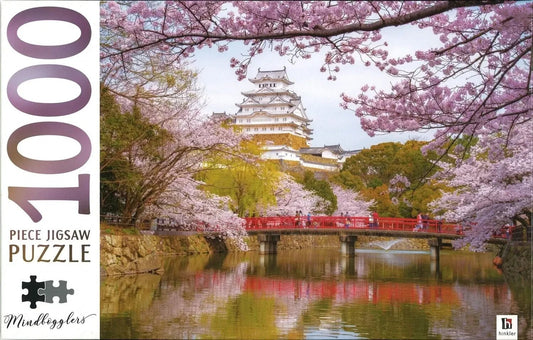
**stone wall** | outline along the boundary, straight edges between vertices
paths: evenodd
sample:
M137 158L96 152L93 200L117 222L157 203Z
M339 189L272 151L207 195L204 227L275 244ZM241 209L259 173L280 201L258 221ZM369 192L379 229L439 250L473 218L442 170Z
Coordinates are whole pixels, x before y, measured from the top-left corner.
M531 250L531 243L527 242L517 242L513 241L506 244L502 252L501 259L502 257L502 270L505 274L506 278L511 281L521 281L530 282L531 278L531 269L532 265Z
M239 250L235 243L228 239L223 239L215 237L205 237L201 235L178 235L166 236L144 235L120 235L102 234L101 239L101 275L120 275L138 273L150 273L163 271L163 256L174 255L180 255L205 254L217 252L235 252ZM340 247L339 236L335 235L283 235L278 245L279 250L312 248L313 247ZM397 239L397 243L391 238L364 236L359 236L355 248L370 248L379 249L392 243L388 249L405 250L429 250L427 240L417 239ZM259 245L256 236L244 238L250 250L259 250Z
M420 239L398 238L370 236L358 236L356 243L356 248L375 249L406 250L429 250L428 239ZM302 249L316 247L340 247L339 235L282 235L280 240L277 245L279 250L294 249ZM251 250L258 250L259 246L256 237L248 237L247 243Z
M109 235L103 234L101 238L100 248L101 252L101 275L120 275L138 273L163 272L162 256L177 255L207 254L217 252L235 252L240 251L235 243L230 240L213 237L204 237L203 235L171 236L139 235ZM338 236L312 236L308 235L294 236L289 235L283 237L277 249L298 249L314 247L327 247L338 246ZM257 250L259 246L256 237L246 237L245 241L251 250Z
M201 235L179 236L129 235L101 235L100 242L101 260L101 275L119 275L136 273L159 272L163 271L162 260L162 256L169 255L185 255L229 251L238 251L237 247L230 241L217 238L208 238Z
M280 240L277 245L277 250L299 249L303 249L315 247L339 247L339 237L332 235L282 235ZM257 237L254 236L245 238L245 240L251 250L259 250L259 242L257 241Z
M521 241L523 242L511 241L505 245L501 253L502 263L501 268L503 272L505 279L509 286L516 302L509 306L508 314L524 315L518 318L520 339L532 339L533 334L532 319L532 302L531 269L532 265L531 250L532 245L531 242Z

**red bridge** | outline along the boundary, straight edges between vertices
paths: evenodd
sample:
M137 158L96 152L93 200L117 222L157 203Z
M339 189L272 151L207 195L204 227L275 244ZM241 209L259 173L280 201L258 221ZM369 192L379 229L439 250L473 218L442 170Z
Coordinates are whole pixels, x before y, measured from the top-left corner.
M442 221L430 219L420 221L414 218L405 218L379 217L377 221L370 221L369 217L320 216L313 216L309 218L306 216L280 216L278 217L261 217L245 218L246 222L245 227L249 234L256 234L260 232L269 231L279 232L283 234L296 233L330 233L337 234L340 232L347 232L351 234L363 234L382 235L387 234L401 236L406 236L405 232L411 233L411 237L415 237L425 238L437 236L443 238L455 239L464 236L464 231L470 229L459 224L451 223L443 223ZM514 227L505 227L492 236L496 239L505 239L513 232Z
M438 259L442 239L455 239L463 237L466 228L458 224L451 224L436 220L420 220L413 218L400 218L380 217L375 221L371 221L369 217L345 216L298 216L278 216L274 217L262 217L246 218L245 230L251 235L257 235L260 243L260 252L267 254L276 252L277 243L283 234L331 234L340 236L341 251L351 256L354 252L357 235L363 235L389 237L418 238L428 238L432 257ZM494 235L488 242L492 243L505 243L507 235L512 231L510 227Z
M392 231L433 233L455 235L463 235L463 229L461 225L443 223L437 220L422 220L422 223L417 223L417 219L411 218L401 218L379 217L378 220L371 223L369 217L319 216L311 216L309 220L306 216L283 216L281 217L262 217L246 218L246 225L245 227L247 231L272 230L272 229L281 230L307 229L312 230L333 230L337 231L342 230L348 231L359 230L369 230L376 231L381 230Z

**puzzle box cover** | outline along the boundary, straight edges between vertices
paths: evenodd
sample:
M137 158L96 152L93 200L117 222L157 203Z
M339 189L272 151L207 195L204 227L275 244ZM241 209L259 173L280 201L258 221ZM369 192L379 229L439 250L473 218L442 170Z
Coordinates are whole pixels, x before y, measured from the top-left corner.
M1 1L1 72L0 115L1 179L1 338L44 339L67 338L98 338L100 334L99 286L100 282L99 251L99 2L73 1Z

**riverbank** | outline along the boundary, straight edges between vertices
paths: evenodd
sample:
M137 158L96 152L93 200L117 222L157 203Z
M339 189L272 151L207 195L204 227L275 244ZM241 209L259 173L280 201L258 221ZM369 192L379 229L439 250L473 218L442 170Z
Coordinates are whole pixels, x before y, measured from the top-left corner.
M206 236L197 234L185 235L144 235L135 230L123 230L115 228L107 227L102 229L100 246L101 256L101 274L105 276L145 273L163 273L163 257L175 255L182 256L197 254L204 254L226 252L237 252L241 251L234 240L226 238ZM427 240L415 239L398 239L364 236L359 236L356 246L360 248L402 250L429 250ZM278 244L278 250L333 247L339 247L339 237L332 235L284 235ZM256 251L260 248L256 237L245 237L244 240L250 251Z
M207 254L215 252L232 252L239 251L235 243L228 239L203 237L203 235L186 235L166 236L144 235L139 234L129 235L116 235L102 234L100 240L100 251L101 275L121 275L143 273L159 273L163 272L163 263L162 258L165 256L174 255L183 256L195 254Z
M530 285L531 281L531 269L532 265L531 248L531 243L524 241L512 241L505 245L501 253L502 262L501 266L502 270L506 275L510 281L517 282L523 282Z

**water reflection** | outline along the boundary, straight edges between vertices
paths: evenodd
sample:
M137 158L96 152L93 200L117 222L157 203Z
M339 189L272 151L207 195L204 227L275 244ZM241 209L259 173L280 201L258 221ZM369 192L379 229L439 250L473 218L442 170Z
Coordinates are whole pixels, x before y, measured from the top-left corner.
M484 254L445 253L441 255L439 270L435 274L428 253L394 252L360 252L354 257L342 257L335 248L310 251L284 251L275 256L259 255L255 253L167 258L164 275L143 275L109 278L102 281L102 338L238 338L245 339L308 338L463 338L467 339L494 338L495 314L506 314L515 303L511 291L501 275L492 269L491 258Z

